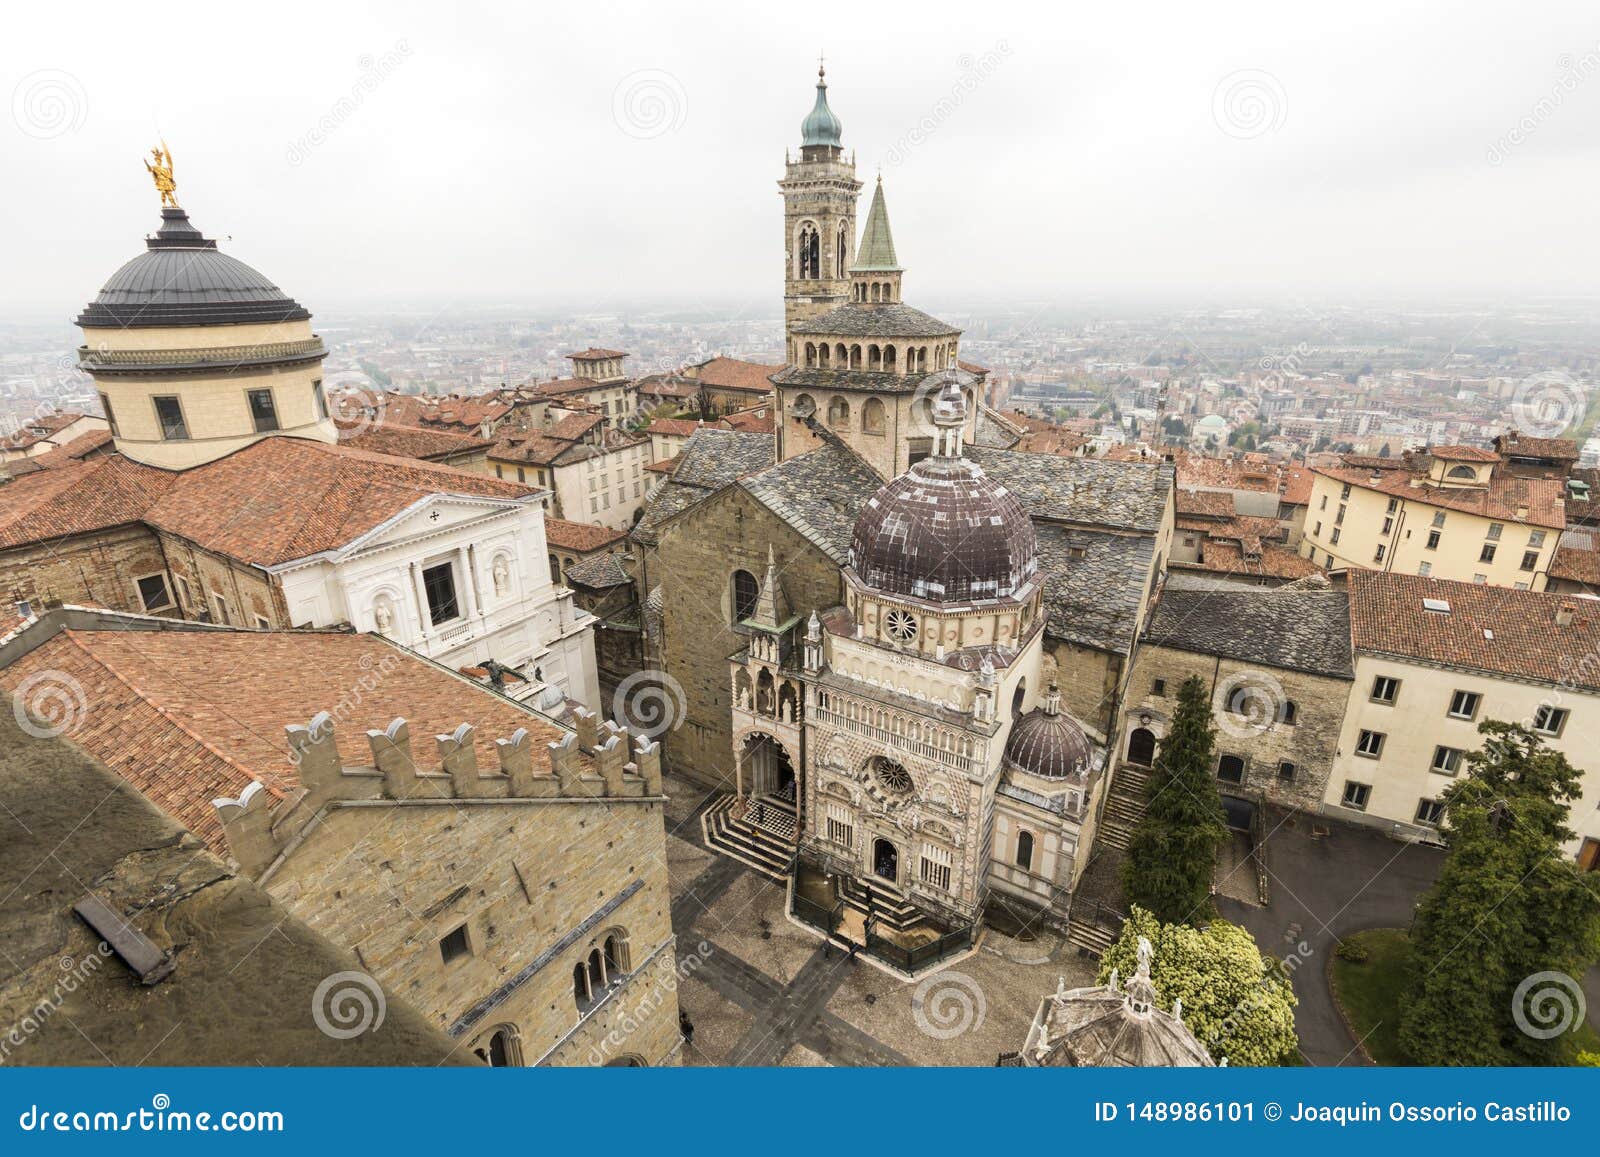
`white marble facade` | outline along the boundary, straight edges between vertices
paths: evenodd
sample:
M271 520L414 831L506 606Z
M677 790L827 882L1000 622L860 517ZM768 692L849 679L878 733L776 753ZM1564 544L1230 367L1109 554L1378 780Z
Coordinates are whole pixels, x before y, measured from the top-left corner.
M360 631L378 632L455 670L494 660L525 675L528 683L508 682L507 694L554 703L554 689L594 710L601 709L593 639L594 618L574 604L571 590L551 583L540 494L519 500L442 493L429 496L337 550L276 566L292 621L297 626L327 626L347 622Z

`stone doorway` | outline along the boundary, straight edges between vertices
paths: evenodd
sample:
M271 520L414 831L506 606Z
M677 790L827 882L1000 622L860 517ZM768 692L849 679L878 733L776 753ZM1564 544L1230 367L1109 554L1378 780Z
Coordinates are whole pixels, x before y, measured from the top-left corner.
M891 883L897 882L898 868L898 850L892 842L880 837L873 842L872 867L875 875Z

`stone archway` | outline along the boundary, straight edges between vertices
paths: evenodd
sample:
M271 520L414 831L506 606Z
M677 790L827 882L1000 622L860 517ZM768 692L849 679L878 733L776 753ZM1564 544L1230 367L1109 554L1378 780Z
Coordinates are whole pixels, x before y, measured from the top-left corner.
M1146 767L1153 766L1156 744L1156 737L1153 731L1145 727L1139 727L1130 732L1126 756L1127 762Z
M886 838L878 837L873 841L871 867L875 875L891 883L898 882L898 867L899 851L895 844Z
M743 738L738 748L738 777L740 794L757 798L770 795L784 795L793 800L797 777L797 769L787 749L782 742L772 735L762 731L752 731Z

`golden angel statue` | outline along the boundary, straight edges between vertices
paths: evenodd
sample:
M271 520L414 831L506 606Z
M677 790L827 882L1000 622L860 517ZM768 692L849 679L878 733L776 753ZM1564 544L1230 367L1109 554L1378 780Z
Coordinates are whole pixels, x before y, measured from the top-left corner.
M176 187L172 156L163 139L160 146L151 150L151 155L155 163L148 160L144 162L160 195L162 207L178 207L175 192Z

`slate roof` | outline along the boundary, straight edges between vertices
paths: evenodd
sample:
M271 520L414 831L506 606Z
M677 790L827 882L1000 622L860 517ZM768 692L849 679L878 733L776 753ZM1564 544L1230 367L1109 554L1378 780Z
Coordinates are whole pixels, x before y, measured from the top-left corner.
M565 569L564 578L568 585L576 585L591 589L600 590L629 585L633 581L624 563L628 556L611 552L576 561Z
M1200 590L1168 586L1161 595L1142 638L1146 644L1343 679L1353 678L1350 601L1345 591L1312 591L1283 588L1222 589Z
M848 337L852 336L867 337L910 338L956 336L960 330L922 311L903 304L878 304L846 303L815 317L794 323L791 327L792 333Z
M772 465L775 454L774 435L701 427L684 444L672 475L649 495L644 512L631 534L642 543L653 543L662 523L741 477Z
M1568 595L1526 591L1392 573L1352 570L1348 576L1353 640L1357 651L1391 655L1600 693L1600 669L1585 657L1600 653L1600 603ZM1442 600L1450 606L1448 614L1426 610L1423 599ZM1574 617L1567 626L1556 625L1559 610L1571 606Z
M850 450L829 441L817 449L742 479L741 487L842 566L848 561L850 539L857 519L869 499L883 484L878 475Z
M1152 532L1160 530L1173 484L1173 467L1166 463L1121 463L973 447L968 446L964 455L981 465L987 474L1018 495L1032 518Z
M930 396L936 395L935 383L944 381L937 375L952 375L959 386L975 384L978 378L963 370L946 370L902 375L875 371L829 368L787 367L775 374L773 380L776 384L791 387L886 394L909 394L925 392Z
M1035 521L1040 567L1045 574L1044 599L1047 632L1053 637L1124 655L1131 652L1138 628L1138 612L1154 557L1155 543L1153 536L1094 531Z

